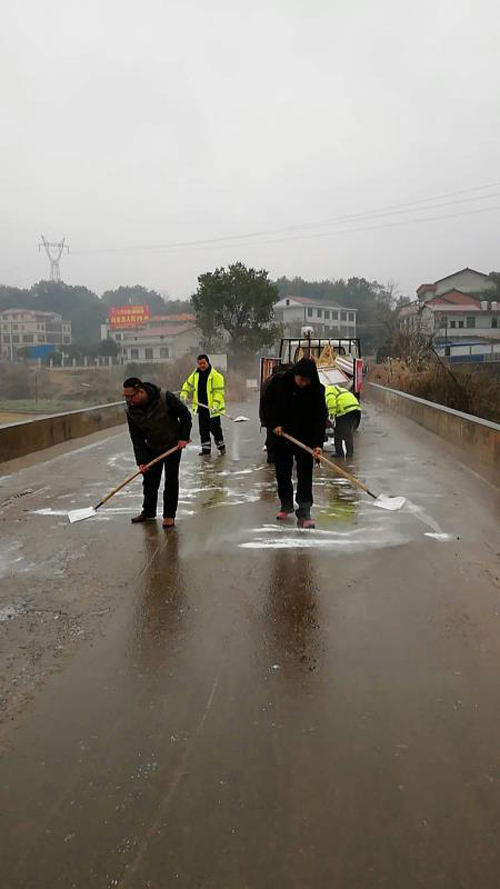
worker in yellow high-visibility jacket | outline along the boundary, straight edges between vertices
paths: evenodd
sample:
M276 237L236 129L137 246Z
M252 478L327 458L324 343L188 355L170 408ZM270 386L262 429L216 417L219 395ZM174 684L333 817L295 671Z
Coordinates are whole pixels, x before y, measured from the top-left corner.
M344 442L347 457L353 456L354 450L353 433L359 424L361 415L359 402L355 395L348 390L336 385L325 386L325 398L329 416L335 419L335 427L334 436L336 457L344 457Z
M183 386L180 394L181 400L186 404L191 397L193 413L198 413L201 447L200 456L211 455L211 434L214 438L216 446L222 455L226 451L220 417L225 412L225 385L224 376L212 366L207 355L204 353L198 356L196 369L189 376Z

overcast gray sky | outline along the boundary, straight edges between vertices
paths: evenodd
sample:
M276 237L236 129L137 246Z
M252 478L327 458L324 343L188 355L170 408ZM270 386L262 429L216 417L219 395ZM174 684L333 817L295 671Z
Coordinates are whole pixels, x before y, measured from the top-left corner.
M270 234L236 242L165 249L135 250L158 245L222 237L330 220L500 181L500 5L497 0L371 0L134 0L18 0L3 7L0 40L1 163L0 282L26 286L47 275L48 261L37 252L40 233L54 240L67 235L71 252L62 263L62 279L100 291L126 283L140 283L182 298L192 294L198 273L237 260L268 269L271 274L311 278L359 276L398 281L404 294L411 294L417 285L467 265L486 271L499 268L499 211L469 213L483 207L500 207L500 186L479 192L436 200L434 209L343 222L324 227ZM454 217L408 225L409 220L430 215Z

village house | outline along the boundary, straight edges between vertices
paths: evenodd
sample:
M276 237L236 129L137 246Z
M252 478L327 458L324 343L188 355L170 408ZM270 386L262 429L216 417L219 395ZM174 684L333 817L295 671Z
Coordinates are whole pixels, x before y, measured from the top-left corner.
M500 314L495 285L489 276L468 267L430 284L422 284L417 290L417 299L402 307L399 315L400 329L418 331L433 338L434 345L444 348L444 354L452 354L454 346L490 344L500 340Z
M332 303L328 304L302 297L290 296L277 301L274 308L275 322L282 325L284 337L300 336L302 326L312 326L314 330L314 335L319 337L356 338L356 309L349 309Z

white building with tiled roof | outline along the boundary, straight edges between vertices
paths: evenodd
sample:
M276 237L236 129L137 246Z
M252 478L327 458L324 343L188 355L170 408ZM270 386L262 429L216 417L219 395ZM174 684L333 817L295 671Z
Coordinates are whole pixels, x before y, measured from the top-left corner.
M487 274L478 271L467 267L435 281L433 284L422 284L417 289L417 295L420 302L425 301L444 294L453 290L459 291L463 293L476 296L491 293L496 290L495 285Z
M417 290L418 299L402 307L399 316L401 330L419 330L427 336L432 336L435 345L448 347L467 342L470 346L500 341L500 307L496 295L496 286L489 276L468 267L431 284L423 284Z
M196 351L199 347L201 333L196 324L195 314L184 313L175 315L154 315L132 328L114 328L109 323L101 326L101 339L114 339L119 347L122 362L136 361L141 362L166 362Z
M118 343L120 347L120 355L123 361L154 362L163 362L181 357L198 349L200 337L200 333L196 325L188 322L184 324L174 324L148 328L144 327L140 329L115 332L114 338L118 340L117 333L122 333Z
M356 309L350 309L334 304L328 304L303 297L287 296L277 302L274 308L275 321L283 326L283 337L290 337L300 335L302 326L313 326L314 335L320 337L340 337L345 338L356 337Z
M153 327L149 322L136 328L119 330L110 330L103 324L102 337L114 339L119 347L120 358L125 362L131 361L146 362L164 362L181 357L197 350L199 346L201 334L196 325L191 322L177 323L162 323Z

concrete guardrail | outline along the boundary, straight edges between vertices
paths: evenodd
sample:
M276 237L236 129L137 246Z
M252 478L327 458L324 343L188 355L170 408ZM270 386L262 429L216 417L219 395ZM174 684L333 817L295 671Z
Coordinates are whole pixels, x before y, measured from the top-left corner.
M456 458L473 468L480 474L500 487L500 425L378 384L369 382L365 385L368 397L393 412L404 416L434 433L451 445Z
M0 462L9 461L36 451L51 447L69 440L89 435L106 428L116 426L125 422L125 410L124 401L112 403L48 416L19 422L0 428Z

